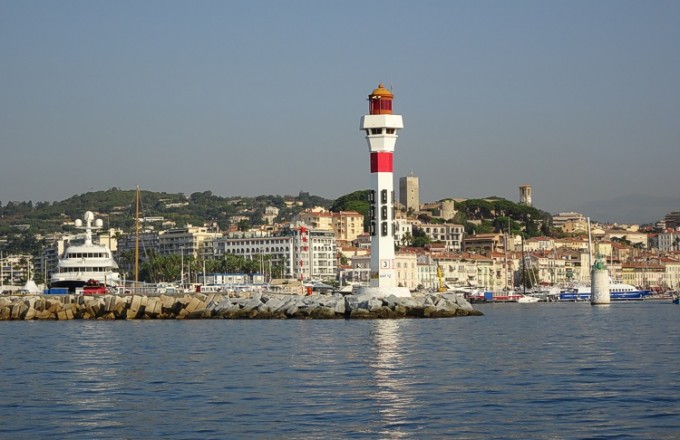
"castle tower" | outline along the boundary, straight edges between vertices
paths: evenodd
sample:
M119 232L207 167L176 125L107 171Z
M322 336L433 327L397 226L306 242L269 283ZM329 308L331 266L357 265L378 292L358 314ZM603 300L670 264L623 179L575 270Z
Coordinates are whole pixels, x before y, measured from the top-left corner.
M523 185L519 187L520 195L520 204L531 207L532 205L532 187L529 185Z
M392 114L393 94L381 84L368 96L369 106L369 113L361 118L360 129L365 131L369 149L370 157L371 191L369 195L370 209L371 258L370 263L370 283L368 287L363 288L360 294L367 294L374 297L382 297L393 295L400 297L411 297L409 289L397 286L394 243L395 225L393 158L398 130L404 127L401 115Z
M415 213L419 213L419 180L417 176L410 175L412 176L401 177L399 180L399 200L406 210Z

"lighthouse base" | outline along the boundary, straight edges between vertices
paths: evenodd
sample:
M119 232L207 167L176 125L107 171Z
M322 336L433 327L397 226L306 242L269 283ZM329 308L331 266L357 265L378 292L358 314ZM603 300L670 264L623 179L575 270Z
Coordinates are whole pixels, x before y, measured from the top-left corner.
M357 295L360 296L370 298L384 298L392 295L399 298L408 298L412 297L410 290L406 287L375 287L363 286L358 289Z

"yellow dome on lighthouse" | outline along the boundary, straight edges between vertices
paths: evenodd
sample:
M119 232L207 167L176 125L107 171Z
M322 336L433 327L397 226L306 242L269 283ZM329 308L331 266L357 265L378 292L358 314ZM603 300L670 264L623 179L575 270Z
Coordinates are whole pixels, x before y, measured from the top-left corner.
M390 91L386 89L382 83L378 84L378 88L374 89L370 96L391 97L393 97L393 95Z

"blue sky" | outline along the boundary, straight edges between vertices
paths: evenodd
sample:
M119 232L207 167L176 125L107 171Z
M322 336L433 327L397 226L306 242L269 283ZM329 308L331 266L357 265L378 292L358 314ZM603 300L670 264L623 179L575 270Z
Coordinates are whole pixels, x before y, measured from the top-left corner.
M297 194L300 190L331 198L370 186L367 145L359 128L360 117L367 112L366 96L381 81L395 93L395 111L405 117L395 156L396 178L413 172L420 180L422 202L451 197L474 198L495 195L518 201L520 184L532 184L535 206L551 213L576 209L596 219L623 222L653 221L680 207L680 1L286 1L0 1L0 200L55 201L93 190L142 188L157 191L190 193L209 190L219 195Z

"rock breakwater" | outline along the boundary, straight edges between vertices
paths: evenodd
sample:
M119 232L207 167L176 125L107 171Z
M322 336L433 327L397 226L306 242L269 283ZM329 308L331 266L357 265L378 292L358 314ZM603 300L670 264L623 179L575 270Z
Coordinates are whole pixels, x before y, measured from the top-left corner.
M408 298L389 297L378 299L359 296L323 295L304 296L257 292L234 295L223 293L207 294L153 295L113 295L91 296L61 295L36 295L0 297L0 320L60 320L83 319L113 320L122 319L385 319L408 318L438 318L483 315L464 299L454 294L430 294Z

